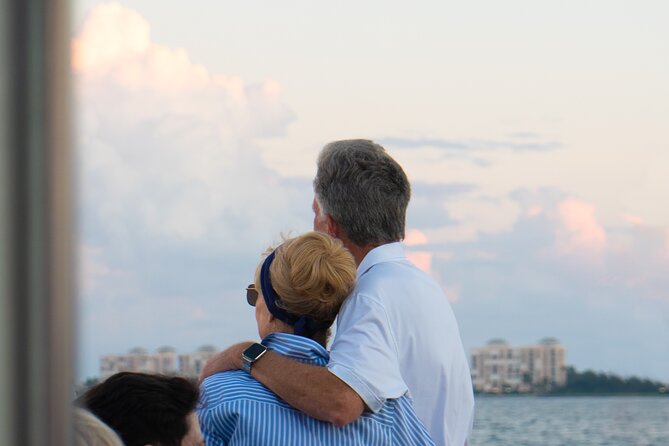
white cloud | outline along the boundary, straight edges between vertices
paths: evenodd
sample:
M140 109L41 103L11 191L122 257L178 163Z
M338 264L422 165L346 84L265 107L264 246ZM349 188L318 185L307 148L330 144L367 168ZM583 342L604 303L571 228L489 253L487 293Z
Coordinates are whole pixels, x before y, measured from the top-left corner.
M165 336L163 343L174 343L169 337L203 336L196 344L209 342L208 336L220 336L221 326L214 324L207 329L185 332L179 315L199 322L223 317L207 313L225 290L235 290L252 275L260 251L282 231L308 228L311 191L287 182L263 162L257 139L283 134L294 116L282 100L280 84L270 80L251 85L239 78L210 73L205 66L192 63L184 50L161 45L152 40L148 21L136 12L113 1L93 7L72 45L75 80L82 258L80 288L84 304L82 329L102 332L129 347L141 342L135 338L148 326L160 331L155 337ZM130 308L150 315L150 325L145 316L126 317ZM232 337L241 330L239 325L231 324L227 333ZM97 355L105 353L100 345L86 347ZM96 323L101 317L114 322L109 326ZM83 332L82 337L99 339L93 332ZM87 356L89 374L95 359ZM138 299L147 303L130 305Z
M608 227L598 219L595 206L579 198L568 196L555 190L541 190L514 191L510 198L519 204L518 219L506 229L500 227L497 231L483 231L484 224L472 223L472 218L460 220L456 224L418 233L408 232L413 245L417 240L423 243L413 249L433 254L429 262L431 275L446 277L452 284L467 281L473 270L456 274L444 273L470 263L498 270L503 275L508 268L528 272L538 267L543 268L555 278L564 277L578 278L582 286L596 291L586 293L588 298L597 299L609 294L600 291L609 287L624 289L639 299L665 300L669 297L664 290L669 284L669 264L666 253L669 231L665 228L648 225L636 216L623 216L624 225ZM448 262L437 262L434 257L445 249L451 250L452 256ZM551 287L552 279L537 282L538 287ZM497 287L499 295L513 297L501 290L511 284ZM466 215L451 210L451 204L446 204L450 215ZM426 266L427 254L416 260ZM460 292L462 300L476 297ZM528 274L528 284L539 279ZM495 212L491 206L488 218L494 218ZM513 283L514 287L524 288L523 283ZM486 218L482 211L479 218Z
M667 376L669 365L666 359L668 345L662 342L668 335L667 316L669 312L669 259L666 255L667 228L632 224L610 228L596 218L596 207L580 198L567 197L554 191L532 190L515 194L521 206L520 217L509 231L482 235L469 241L447 244L453 255L449 261L441 263L435 255L432 264L433 274L457 292L458 299L454 307L466 346L473 347L493 337L504 337L515 343L531 342L548 335L557 337L567 346L570 364L582 369L587 367L653 377ZM592 351L601 351L601 355L593 356ZM529 212L540 207L542 212ZM610 329L623 326L623 331Z
M293 116L281 100L280 86L271 80L257 85L246 85L240 79L211 74L202 66L193 64L183 50L168 48L151 41L149 23L137 13L116 3L97 5L90 13L79 35L73 42L74 66L78 84L78 114L80 126L80 146L85 204L94 207L108 226L121 225L130 218L152 234L194 240L223 237L221 219L244 208L247 215L235 216L253 226L261 225L262 219L253 220L252 215L258 214L258 203L265 198L269 213L281 213L281 205L289 205L274 188L265 188L277 176L263 165L258 148L253 145L256 138L283 132Z
M94 7L73 43L80 164L82 263L82 332L89 372L95 373L96 355L124 351L138 343L150 349L168 343L183 349L209 343L222 347L239 339L256 336L252 310L244 303L242 290L253 273L261 250L283 230L309 227L310 195L309 180L286 181L262 160L257 140L284 133L293 116L281 97L281 86L270 79L253 85L242 78L209 72L207 67L192 62L186 50L164 46L152 39L150 23L136 12L115 2ZM444 158L441 150L426 148L393 152L413 180L444 186L444 191L416 188L410 225L422 231L407 233L408 256L438 279L452 301L457 301L456 312L465 316L463 338L503 336L504 327L532 333L530 340L561 330L580 315L585 334L592 323L601 326L602 340L614 348L607 331L609 315L628 315L608 306L668 298L669 229L650 228L630 217L626 229L613 231L597 213L602 203L568 196L558 189L530 191L521 197L506 193L522 185L545 186L559 170L542 158L542 169L536 169L539 154L524 160L525 170L518 167L519 158L486 157L494 166L473 164L471 159ZM581 252L596 252L602 261L596 268L578 262ZM585 357L597 346L586 339L573 344ZM661 327L644 322L642 333L662 335ZM644 207L630 206L628 211L652 221ZM650 200L658 212L665 212L658 200ZM606 303L591 312L590 301ZM652 336L635 335L639 345ZM444 178L458 186L452 194ZM659 178L663 178L662 163L656 163Z
M103 252L100 248L96 248L83 244L79 246L78 261L78 269L77 267L79 286L84 296L89 295L96 290L105 286L110 282L127 280L129 276L121 271L114 270L104 263L102 258Z

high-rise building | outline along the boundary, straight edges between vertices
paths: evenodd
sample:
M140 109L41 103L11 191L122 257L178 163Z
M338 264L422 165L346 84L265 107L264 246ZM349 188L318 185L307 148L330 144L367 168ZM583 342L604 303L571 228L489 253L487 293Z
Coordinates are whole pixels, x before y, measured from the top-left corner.
M197 377L208 359L218 351L214 346L204 346L193 353L177 355L175 348L165 346L160 348L154 353L150 353L145 349L138 347L132 349L125 355L105 355L100 358L100 379L103 380L119 372L126 371L133 372L156 373L170 375L180 375L192 377Z
M483 392L495 392L512 391L527 392L539 386L549 389L554 386L564 386L566 382L565 349L556 339L547 338L534 345L514 347L510 346L502 339L492 339L486 346L472 349L471 356L471 366L472 380L475 390Z
M186 376L198 377L202 369L206 363L217 351L215 347L208 345L206 345L199 348L197 351L192 353L179 355L180 373Z

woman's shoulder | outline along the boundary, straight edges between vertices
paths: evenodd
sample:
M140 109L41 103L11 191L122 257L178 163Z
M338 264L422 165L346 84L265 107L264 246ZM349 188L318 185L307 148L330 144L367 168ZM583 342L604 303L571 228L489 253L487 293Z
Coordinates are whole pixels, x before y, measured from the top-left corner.
M267 388L249 374L241 370L234 370L215 374L205 379L201 385L201 403L206 406L214 406L223 403L244 400L252 400L273 401L278 398Z

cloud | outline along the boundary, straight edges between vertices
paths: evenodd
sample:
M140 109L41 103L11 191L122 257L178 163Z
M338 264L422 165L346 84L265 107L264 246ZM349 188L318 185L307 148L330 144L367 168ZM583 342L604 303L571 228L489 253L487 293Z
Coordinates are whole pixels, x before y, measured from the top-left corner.
M431 245L427 235L422 231L417 229L409 229L403 242L405 246L406 256L415 266L433 278L442 288L447 299L452 303L456 302L460 299L461 293L459 285L448 282L441 275L433 266L435 258L441 262L448 261L452 258L450 253L433 245Z
M417 267L428 274L432 274L432 261L433 253L429 251L421 250L420 247L427 244L428 242L427 236L421 231L417 229L410 229L405 232L407 233L403 242L407 250L407 257Z
M428 274L432 274L432 258L433 254L428 251L407 251L407 257L415 266L423 271Z
M454 182L434 183L417 180L412 182L411 187L412 191L412 195L427 195L432 198L444 200L456 196L470 193L475 191L479 187L473 183Z
M115 271L103 262L101 258L103 254L102 249L97 249L82 243L79 248L78 259L78 273L80 276L80 287L84 295L88 295L95 290L100 288L110 281L122 281L127 279L127 275L120 271Z
M605 230L597 220L595 216L595 209L593 205L573 198L569 198L559 203L557 209L557 213L560 224L557 229L557 248L559 252L581 255L585 252L589 253L601 251L605 246L607 238Z
M93 7L72 43L76 106L81 264L79 281L82 306L82 338L97 340L87 342L82 374L95 373L97 355L123 351L145 338L156 341L155 346L192 340L192 344L233 342L256 328L246 326L250 321L228 316L228 311L247 312L245 307L222 302L223 295L241 299L242 290L252 276L261 251L283 232L310 228L311 185L303 181L284 178L264 163L257 140L284 134L294 115L283 101L279 84L271 80L250 84L239 78L210 73L204 66L193 63L183 49L168 47L152 41L149 22L135 11L112 1ZM101 318L114 322L101 324Z
M622 216L623 220L632 225L639 226L644 224L644 220L640 217L636 215L628 214L623 214Z
M452 287L458 287L461 300L470 298L470 287L464 285L459 274L444 273L444 268L450 269L459 264L478 263L505 270L505 259L515 255L523 258L507 263L518 268L532 269L539 264L555 276L575 277L594 289L606 289L612 287L638 292L637 298L655 300L669 299L662 290L668 279L665 231L647 225L639 218L624 220L630 224L622 227L608 227L598 219L595 205L553 188L515 190L505 199L493 199L474 194L458 196L443 203L443 210L433 207L432 216L438 216L443 211L450 219L432 227L415 226L407 234L408 252L417 251L425 254L415 255L413 261L442 282L448 281ZM539 283L542 289L561 286L543 276Z
M151 350L168 343L186 352L208 342L222 348L238 340L257 338L252 309L244 301L243 288L252 276L263 249L285 231L300 232L310 227L311 178L283 177L266 164L258 147L262 137L283 135L295 117L282 98L280 85L270 80L255 83L238 77L215 73L191 61L186 51L153 41L149 22L136 12L113 2L94 7L73 43L73 70L76 80L77 149L79 154L81 339L83 352L80 374L95 375L99 354L124 352L137 343ZM437 279L453 302L467 347L499 335L522 344L552 334L568 345L571 364L668 376L667 355L669 284L669 229L628 218L629 224L613 228L598 217L596 203L554 188L525 189L490 197L475 183L439 183L441 172L435 172L431 183L416 181L408 216L407 253L413 261ZM518 134L496 140L395 139L399 150L427 146L431 155L465 157L468 162L476 162L494 151L541 152L560 149L561 143L537 134ZM582 253L596 252L600 262L581 262ZM616 334L610 327L626 327ZM623 353L620 345L633 345Z
M461 196L467 196L478 188L474 185L469 183L450 182L437 183L421 181L412 181L412 195L407 214L407 219L409 226L421 229L430 229L455 224L446 207L447 203Z
M525 152L536 151L540 152L560 149L564 146L558 141L543 138L538 135L527 133L525 134L517 134L507 139L491 140L485 139L451 140L447 139L423 137L415 138L393 137L388 137L378 138L381 144L400 149L433 148L440 149L446 152L454 153L466 151L477 151L508 150Z
M526 210L526 215L529 217L536 217L542 214L544 209L540 206L532 206Z
M267 187L280 182L279 176L263 165L255 139L283 132L294 116L281 101L279 86L273 81L247 85L240 80L211 75L204 67L193 64L183 50L167 48L151 41L149 23L137 13L116 3L106 3L97 6L91 11L78 37L73 40L74 66L79 88L77 97L84 196L88 211L98 214L98 223L117 233L132 219L133 230L144 229L149 236L195 241L221 239L228 236L222 230L240 220L249 220L250 229L265 225L266 219L252 219L259 206L244 206L251 196L257 201L267 197L273 211L282 214L281 206L290 207L282 194ZM240 225L235 231L244 231L246 225ZM241 208L248 215L239 215Z
M406 233L404 241L405 245L409 247L413 247L427 244L428 242L427 235L426 237L425 233L417 229L408 229Z
M507 197L497 198L479 194L468 194L450 199L442 203L430 201L430 206L421 213L423 221L419 223L413 218L410 210L408 219L412 225L424 231L433 243L458 243L472 241L487 233L503 233L508 231L518 219L519 209L518 203Z
M448 287L457 290L459 298L454 305L466 347L482 345L490 338L503 337L516 344L533 342L544 336L555 336L568 347L568 363L582 369L588 367L644 376L663 377L669 373L669 344L663 341L669 336L669 262L666 252L667 228L642 224L611 227L597 219L596 207L582 198L570 196L555 189L517 190L511 194L520 207L517 220L505 231L479 234L474 238L456 243L419 245L421 250L433 252L431 266L432 274ZM447 249L452 253L448 259L442 259L438 254ZM595 252L598 262L591 262L589 251ZM430 230L425 235L433 243Z

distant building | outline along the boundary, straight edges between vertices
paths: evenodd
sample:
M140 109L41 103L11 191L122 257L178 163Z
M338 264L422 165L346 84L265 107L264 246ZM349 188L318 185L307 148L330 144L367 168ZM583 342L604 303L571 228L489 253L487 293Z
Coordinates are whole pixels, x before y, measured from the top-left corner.
M126 371L133 372L156 373L170 375L180 375L192 377L197 377L208 359L218 351L214 346L204 346L193 353L177 355L176 350L171 347L161 347L153 354L140 347L133 348L125 355L105 355L100 358L100 379L103 380L119 372Z
M546 389L556 386L564 386L566 382L565 349L556 339L548 338L541 340L538 344L517 347L509 346L503 339L492 339L486 346L472 349L471 356L471 367L472 379L475 390L482 392L493 392L497 393L507 391L527 392L542 386Z
M207 360L217 353L217 348L207 345L199 348L196 352L187 354L179 355L180 371L181 374L187 376L198 377Z

